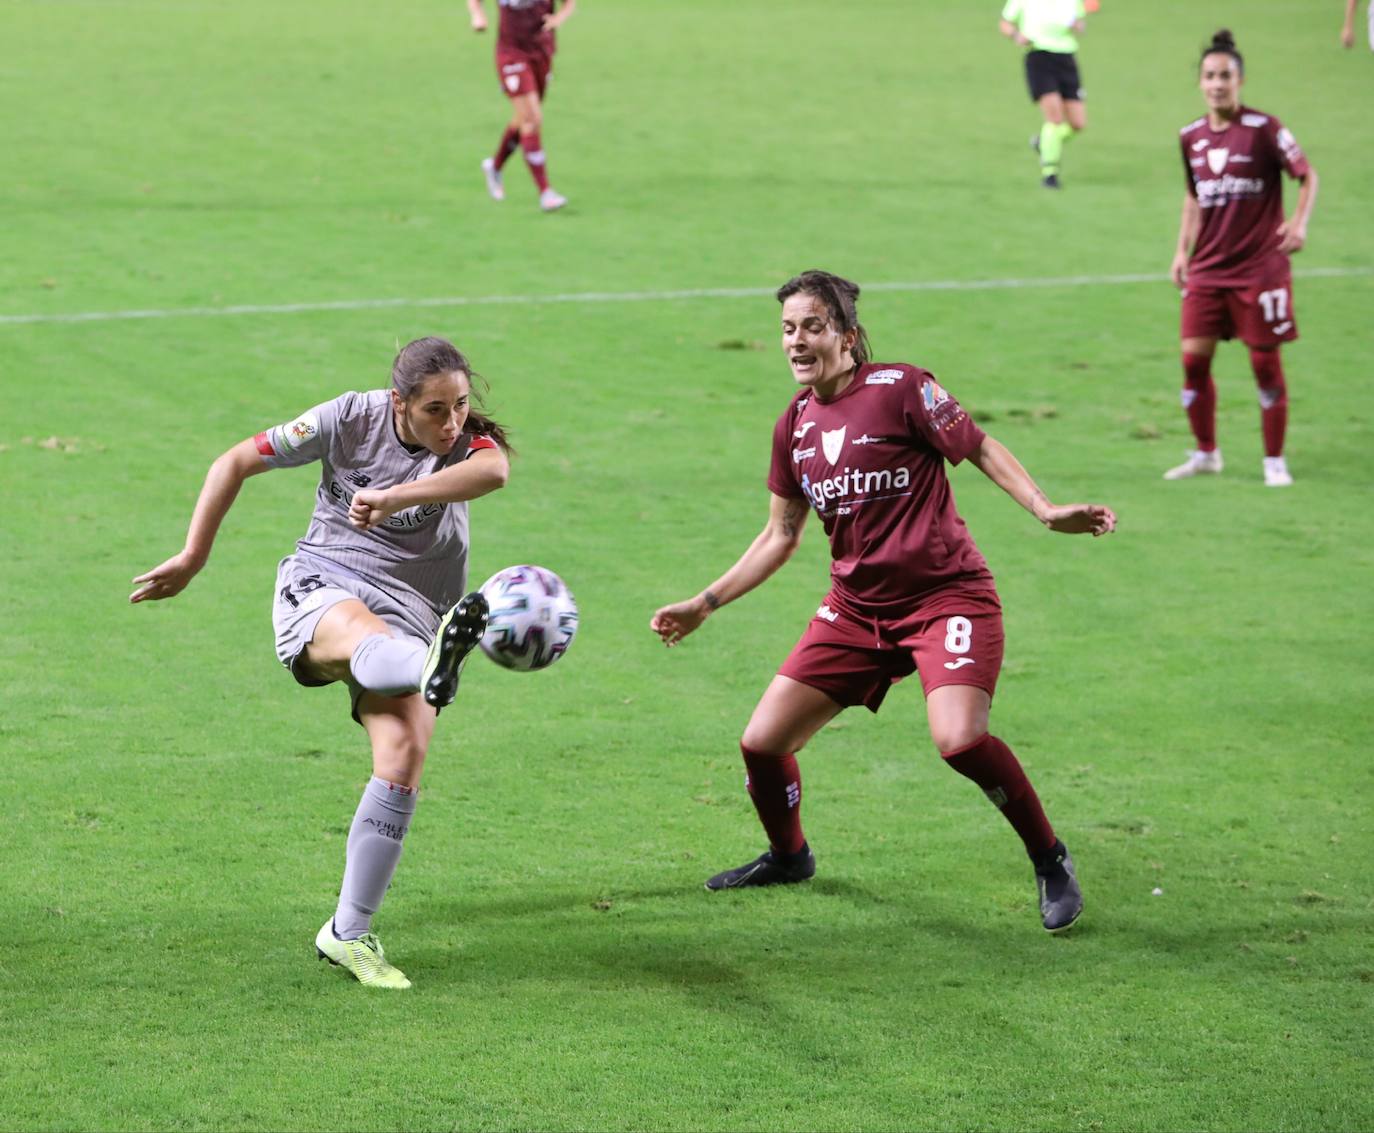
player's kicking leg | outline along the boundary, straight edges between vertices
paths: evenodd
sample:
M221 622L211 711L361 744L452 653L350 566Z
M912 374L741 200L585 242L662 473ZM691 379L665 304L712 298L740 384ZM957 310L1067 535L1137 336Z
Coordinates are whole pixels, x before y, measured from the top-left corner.
M456 694L459 674L463 663L471 651L480 641L485 631L489 615L488 603L480 592L475 591L462 599L450 609L441 621L424 663L420 685L425 701L433 707L441 708L451 704Z

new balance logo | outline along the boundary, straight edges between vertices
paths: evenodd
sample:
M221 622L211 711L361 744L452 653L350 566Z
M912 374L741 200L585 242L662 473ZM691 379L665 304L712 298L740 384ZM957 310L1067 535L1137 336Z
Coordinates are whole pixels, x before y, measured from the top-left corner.
M948 662L944 663L944 667L950 670L956 670L966 665L971 665L975 663L973 659L968 657L961 657L952 662Z
M359 488L366 488L372 481L371 477L359 471L355 471L346 475L345 479Z

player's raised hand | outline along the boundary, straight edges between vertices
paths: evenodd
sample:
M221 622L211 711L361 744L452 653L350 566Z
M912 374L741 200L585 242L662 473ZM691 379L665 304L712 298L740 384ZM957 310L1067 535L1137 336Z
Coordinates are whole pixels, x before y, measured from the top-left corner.
M1053 531L1072 534L1090 533L1095 537L1115 531L1117 519L1113 511L1106 506L1090 504L1069 504L1046 508L1041 517L1042 522Z
M385 490L365 489L357 491L350 503L348 519L349 524L356 529L364 531L371 529L386 520L397 509L387 506Z
M181 592L205 564L184 550L153 569L131 580L140 587L129 596L130 603L170 598Z
M666 646L674 646L686 636L698 628L710 613L710 609L699 597L667 606L657 610L651 619L650 626L651 630L659 635Z
M1306 235L1305 227L1297 224L1290 220L1286 220L1276 229L1279 237L1279 251L1287 254L1291 254L1304 248Z

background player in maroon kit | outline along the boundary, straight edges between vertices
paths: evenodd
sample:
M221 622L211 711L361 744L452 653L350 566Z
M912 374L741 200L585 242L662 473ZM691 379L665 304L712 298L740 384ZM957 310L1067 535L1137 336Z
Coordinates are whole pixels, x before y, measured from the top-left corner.
M1283 487L1293 483L1283 455L1288 400L1278 346L1299 336L1292 299L1289 255L1303 247L1319 180L1292 134L1273 116L1241 105L1243 62L1229 30L1217 31L1200 62L1200 86L1208 107L1207 114L1180 130L1186 185L1178 244L1171 268L1172 279L1182 291L1181 344L1184 373L1182 399L1197 445L1185 462L1163 474L1170 481L1223 470L1215 433L1216 393L1210 367L1218 340L1238 337L1247 344L1258 389L1264 445L1263 475L1266 486ZM1302 185L1292 218L1284 220L1281 173L1286 172Z
M904 363L870 363L868 340L855 309L859 287L829 273L809 270L781 287L783 348L800 389L775 427L769 483L771 516L760 534L734 566L698 596L656 610L650 626L669 646L677 643L717 609L758 586L780 568L798 546L808 510L818 512L832 546L831 589L810 625L761 698L741 740L749 791L771 846L760 858L707 880L709 890L803 881L815 873L815 862L800 825L801 780L795 753L843 708L861 704L876 712L891 684L916 670L925 690L930 733L947 764L980 786L1019 834L1035 866L1043 925L1052 932L1069 928L1081 913L1082 897L1071 860L1011 749L988 731L990 706L1002 658L1001 608L992 576L957 512L943 463L967 459L1053 531L1102 535L1117 523L1110 508L1087 504L1053 505L1007 449L985 434L927 371Z
M512 107L512 116L494 156L483 160L482 167L490 195L496 200L504 200L502 168L516 148L521 148L538 189L540 208L552 212L566 205L566 198L550 187L541 137L542 105L556 48L555 31L575 12L576 0L564 0L560 8L555 0L499 0L499 26L495 57L498 76ZM487 23L481 0L468 0L471 24L475 32L486 31Z

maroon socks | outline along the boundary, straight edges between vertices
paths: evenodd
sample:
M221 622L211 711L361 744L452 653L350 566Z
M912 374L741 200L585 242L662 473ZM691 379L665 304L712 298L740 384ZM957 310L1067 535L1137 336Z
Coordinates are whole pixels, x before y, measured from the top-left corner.
M1181 398L1197 443L1197 450L1204 452L1214 451L1216 447L1215 420L1216 400L1216 389L1211 374L1211 358L1184 352L1182 356L1185 377Z
M538 188L541 193L550 188L545 166L545 157L542 147L540 134L537 130L530 133L520 135L519 143L524 152L525 159Z
M754 751L740 744L747 771L747 788L774 852L786 855L798 854L805 844L800 821L801 782L798 764L794 754L775 755Z
M954 770L975 782L999 809L1021 838L1029 855L1035 859L1055 844L1056 836L1044 813L1037 795L1012 751L1003 741L986 733L980 740L955 751L942 753L945 762Z
M517 126L508 126L493 157L493 163L496 170L501 170L507 160L520 146L520 136Z
M1268 458L1282 456L1286 429L1288 406L1284 374L1278 349L1251 349L1250 353L1251 364L1257 382L1265 453Z
M1037 795L1012 751L998 738L988 735L957 751L942 753L945 762L954 770L975 782L998 808L1022 840L1030 857L1041 856L1056 844L1056 836L1045 815ZM774 853L791 856L800 852L806 844L800 821L801 780L797 759L790 753L779 755L755 751L741 744L741 750L748 773L747 788Z

